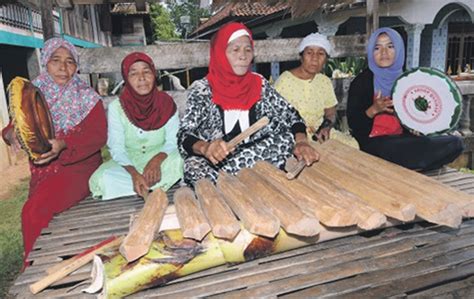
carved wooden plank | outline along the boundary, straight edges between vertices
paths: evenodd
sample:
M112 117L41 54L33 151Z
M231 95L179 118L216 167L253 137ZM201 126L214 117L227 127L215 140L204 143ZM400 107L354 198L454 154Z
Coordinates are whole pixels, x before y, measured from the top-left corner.
M279 218L282 227L289 233L302 236L313 236L319 233L321 227L317 218L304 214L297 205L276 189L268 182L254 171L245 167L244 169L240 170L237 176L241 182L260 198L260 202L270 210L273 214Z
M368 188L380 188L389 194L399 202L403 202L414 205L418 216L430 222L449 226L454 228L459 226L462 220L462 213L458 206L453 203L450 203L443 200L439 193L430 192L429 190L423 191L417 186L406 188L410 180L409 176L394 178L389 177L391 172L387 172L380 163L374 163L367 159L361 160L353 161L354 157L353 154L343 153L338 149L344 146L339 144L333 148L327 150L322 146L318 148L324 160L329 161L336 167L343 167L365 182Z
M201 179L195 183L195 192L201 207L205 215L212 227L212 232L216 237L226 239L232 240L241 229L240 224L224 200L222 196L211 181L206 179Z
M325 176L331 179L336 184L357 195L368 205L393 218L404 222L411 221L415 218L416 211L414 205L412 204L401 203L395 200L392 195L387 193L379 188L372 188L373 186L368 187L367 184L361 184L358 177L349 171L345 171L340 168L335 166L334 163L329 163L321 159L319 162L303 170L303 172L310 168L319 176Z
M353 149L334 140L331 140L320 146L330 151L336 150L339 152L344 153L351 157L351 161L358 161L362 160L370 161L373 165L377 165L376 170L386 178L402 180L406 182L406 189L410 189L419 190L426 193L437 194L437 198L441 198L445 201L456 204L462 211L464 217L474 217L474 196L459 191L440 183L433 179L421 174L399 166L392 163L360 151Z
M280 220L272 214L255 198L254 194L247 189L237 178L220 171L217 183L218 190L224 195L224 199L233 211L239 218L245 228L251 233L272 238L279 232L280 226Z
M199 207L193 192L189 187L182 187L175 192L174 197L174 201L176 208L177 216L179 221L180 227L184 237L194 239L200 241L210 232L211 228L208 223L203 213Z
M319 188L323 190L336 202L340 205L345 207L352 208L353 213L357 216L357 226L365 230L368 230L377 228L383 225L387 220L385 215L379 211L366 204L360 197L336 184L325 176L318 175L318 173L314 172L312 168L308 168L304 173L301 173L298 179L314 189Z
M158 69L177 69L186 68L207 67L209 62L209 42L168 43L156 45L127 47L100 48L88 49L85 48L78 49L81 62L81 73L95 73L120 72L120 68L121 62L125 56L134 51L141 51L146 53L153 58L155 65ZM277 61L286 61L299 60L298 48L301 38L291 38L287 39L255 40L255 63L265 63ZM362 35L352 35L350 36L335 36L329 38L334 50L331 57L365 56L366 52L365 45L366 38Z
M155 232L159 229L168 204L168 199L165 193L159 189L156 189L148 195L144 206L137 219L133 224L129 232L123 241L120 247L120 253L130 262L135 260L146 254L148 252L154 237Z
M357 221L354 212L343 207L337 206L331 203L328 194L324 193L317 189L312 189L300 181L296 180L288 180L283 172L267 162L260 161L256 163L253 169L273 185L278 190L283 193L289 198L305 212L317 217L322 224L332 227L337 227L355 225Z

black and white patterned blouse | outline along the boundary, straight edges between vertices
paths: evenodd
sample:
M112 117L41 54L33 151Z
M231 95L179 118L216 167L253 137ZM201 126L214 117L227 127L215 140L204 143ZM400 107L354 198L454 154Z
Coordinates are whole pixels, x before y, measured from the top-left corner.
M224 111L218 106L212 102L212 93L208 80L204 78L193 83L190 88L185 114L181 121L180 128L177 135L178 139L179 150L184 159L184 176L185 182L191 185L201 178L209 178L214 181L217 179L219 169L234 174L243 167L252 167L256 161L265 160L280 168L284 166L287 159L292 155L294 144L294 135L299 132L306 133L306 127L298 112L270 85L268 81L262 78L262 93L261 98L250 110L248 114L250 125L266 115L270 121L269 125L257 132L237 147L227 158L217 165L214 165L204 157L196 155L191 148L199 140L210 142L220 138L228 142L240 132L239 121L229 133L225 135L224 122Z

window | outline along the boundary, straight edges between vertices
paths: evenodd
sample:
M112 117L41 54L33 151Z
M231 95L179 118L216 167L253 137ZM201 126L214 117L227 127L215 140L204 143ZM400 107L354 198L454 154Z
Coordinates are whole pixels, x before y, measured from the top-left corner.
M134 19L130 18L124 17L122 20L122 33L125 34L129 34L134 33L133 20Z
M451 69L452 74L457 74L459 69L462 71L464 71L468 64L472 70L474 67L474 24L470 23L449 23L448 28L448 44L446 66L446 70Z

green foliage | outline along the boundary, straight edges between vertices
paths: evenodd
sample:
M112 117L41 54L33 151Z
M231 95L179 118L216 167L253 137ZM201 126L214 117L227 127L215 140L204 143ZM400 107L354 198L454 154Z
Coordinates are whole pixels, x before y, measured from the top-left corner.
M172 20L169 11L165 7L158 3L155 3L150 5L150 15L154 32L153 39L166 41L169 40L174 40L178 38L175 25Z
M333 73L336 69L342 72L342 73L349 74L349 76L356 76L366 68L367 68L367 60L363 57L348 57L346 58L330 58L326 64L325 73L328 77L332 77Z
M201 18L206 18L210 16L210 11L207 9L199 8L199 0L189 0L181 4L177 4L176 1L168 0L167 2L170 9L170 14L173 21L176 27L181 34L183 38L188 34L194 31L198 26ZM185 27L181 23L181 16L190 16L190 24Z
M8 298L8 288L12 285L13 281L18 274L22 266L22 257L23 249L21 227L21 212L23 205L27 198L28 194L28 179L26 179L10 193L10 198L4 200L0 200L0 211L2 211L2 216L0 220L0 298Z

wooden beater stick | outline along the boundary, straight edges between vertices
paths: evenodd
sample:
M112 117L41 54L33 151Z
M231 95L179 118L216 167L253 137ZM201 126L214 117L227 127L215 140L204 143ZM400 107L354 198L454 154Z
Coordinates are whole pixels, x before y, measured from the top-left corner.
M292 157L287 160L285 167L286 172L287 171L286 177L290 180L295 179L304 168L306 166L306 162L303 159L299 161Z
M102 250L119 245L123 238L114 236L104 241L71 259L59 264L64 266L54 269L54 271L48 272L49 274L35 283L30 285L30 290L33 294L37 294L52 284L68 275L83 266L92 261L94 255L95 255Z
M268 125L269 121L268 117L263 117L260 119L252 125L239 134L227 143L227 144L229 148L233 148L234 147L253 134L267 125Z

